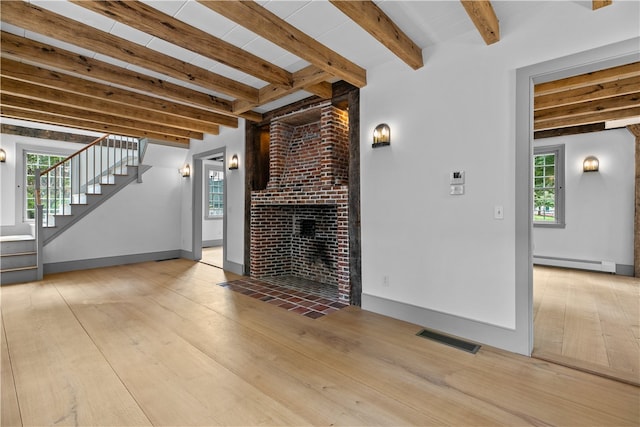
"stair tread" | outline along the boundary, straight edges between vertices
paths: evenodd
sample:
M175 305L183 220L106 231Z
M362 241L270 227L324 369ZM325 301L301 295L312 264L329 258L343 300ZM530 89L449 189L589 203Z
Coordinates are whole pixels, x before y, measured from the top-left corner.
M0 236L0 242L13 242L26 241L35 240L35 237L31 235L8 235L4 236Z
M0 254L1 257L10 257L28 255L35 255L38 253L34 251L28 251L30 252L11 253L4 253Z
M0 270L0 273L5 273L19 271L24 271L36 269L38 268L37 265L33 265L35 266L20 267L4 269Z

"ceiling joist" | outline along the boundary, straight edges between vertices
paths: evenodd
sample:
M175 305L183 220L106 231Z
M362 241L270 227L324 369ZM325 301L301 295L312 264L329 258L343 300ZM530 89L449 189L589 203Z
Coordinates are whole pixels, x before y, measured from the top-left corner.
M253 1L232 1L226 2L197 0L202 4L219 14L231 20L301 58L332 75L348 82L357 87L364 87L366 83L366 70L357 65L333 51Z
M97 79L122 87L126 87L157 96L167 98L177 102L184 103L210 110L228 114L232 114L230 101L220 99L201 92L132 71L46 44L22 37L7 33L1 31L0 48L3 57L18 60L24 60L58 70L75 74L92 79ZM251 120L260 120L261 115L252 111L239 115Z
M332 4L384 45L393 53L408 65L415 70L423 67L422 49L413 42L381 9L372 0L362 1L358 1L330 0Z
M201 55L258 78L269 83L291 87L291 74L287 71L268 62L238 47L163 13L156 9L139 1L85 0L70 0L74 3L124 24Z
M0 113L4 117L71 128L119 135L153 139L172 143L181 146L188 147L190 141L189 138L172 136L165 134L126 127L119 124L111 124L99 123L92 119L84 119L73 117L67 117L40 111L27 110L5 105L0 106Z
M160 98L153 97L76 77L47 69L19 62L6 58L2 58L0 66L0 75L17 80L63 90L68 92L122 104L126 106L134 106L151 111L163 113L180 120L184 125L191 124L188 128L204 131L213 124L237 128L239 124L237 118L167 101Z
M219 134L219 126L214 124L205 124L184 118L177 117L128 105L120 104L57 89L16 80L2 76L0 80L0 92L33 99L37 99L60 105L82 108L90 112L100 113L147 122L151 125L162 125L175 129L173 135L180 136L188 136L182 130L196 134L204 133Z
M582 127L593 124L600 124L605 128L605 122L637 116L640 109L640 62L637 62L535 85L534 90L534 131Z
M257 101L257 89L189 64L172 57L103 31L39 7L33 4L20 1L2 2L2 20L16 26L102 54L176 79L237 98Z
M500 40L499 21L489 0L460 0L463 6L485 42L488 45L498 42Z
M197 132L179 129L128 118L91 111L82 108L63 105L26 97L19 96L1 92L0 97L2 107L6 106L33 112L40 112L73 119L80 119L112 126L119 126L131 129L131 132L125 135L132 136L140 136L135 131L142 131L151 132L173 137L203 139L203 134Z

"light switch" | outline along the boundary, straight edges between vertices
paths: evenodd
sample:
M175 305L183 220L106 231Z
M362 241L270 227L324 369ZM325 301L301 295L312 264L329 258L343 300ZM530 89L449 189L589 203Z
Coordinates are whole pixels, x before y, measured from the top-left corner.
M494 219L504 219L504 213L503 206L494 206Z

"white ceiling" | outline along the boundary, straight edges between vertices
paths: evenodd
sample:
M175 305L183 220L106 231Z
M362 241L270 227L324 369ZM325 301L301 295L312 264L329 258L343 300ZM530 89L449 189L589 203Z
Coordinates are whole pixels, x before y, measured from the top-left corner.
M394 55L379 42L327 1L258 0L261 5L320 42L365 69L370 69L378 65L395 59ZM459 1L403 1L388 0L375 2L427 55L430 46L463 36L471 37L481 46L484 42ZM290 72L297 71L310 64L303 60L194 1L174 0L146 0L144 2L161 11L256 55ZM70 2L57 0L32 0L31 3L166 54L186 62L257 88L265 86L266 82L188 50L151 36ZM93 52L3 23L3 30L133 70L183 86L230 100L229 96L199 87ZM492 4L500 22L509 22L512 17L527 15L533 9L542 7L541 2L512 1L493 1ZM309 96L307 92L301 91L255 109L259 112L265 112Z

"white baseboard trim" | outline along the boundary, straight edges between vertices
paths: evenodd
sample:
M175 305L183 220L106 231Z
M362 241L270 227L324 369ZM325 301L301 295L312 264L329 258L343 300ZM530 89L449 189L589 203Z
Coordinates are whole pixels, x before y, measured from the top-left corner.
M537 255L533 255L533 265L542 265L569 268L612 273L629 276L633 276L633 265L616 264L614 261L606 261L584 260L568 258L547 256Z

